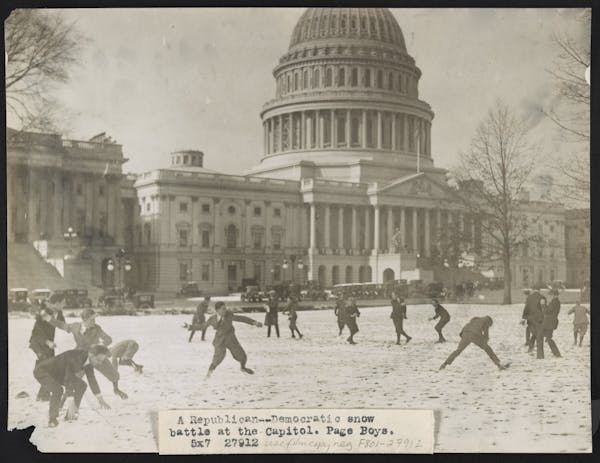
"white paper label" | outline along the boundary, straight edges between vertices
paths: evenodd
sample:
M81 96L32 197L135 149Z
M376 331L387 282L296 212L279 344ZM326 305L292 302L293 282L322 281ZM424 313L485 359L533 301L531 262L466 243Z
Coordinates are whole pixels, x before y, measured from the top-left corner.
M432 410L358 409L268 409L242 410L213 409L209 410L168 410L159 412L159 454L208 454L311 453L433 453L434 439L434 416Z

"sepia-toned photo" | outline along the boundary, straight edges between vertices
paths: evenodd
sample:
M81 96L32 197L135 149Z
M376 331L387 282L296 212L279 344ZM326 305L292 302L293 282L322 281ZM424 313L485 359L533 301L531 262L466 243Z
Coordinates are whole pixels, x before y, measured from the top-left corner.
M591 453L592 447L590 372L590 67L591 9L190 8L126 9L16 9L5 20L7 145L8 430L35 427L30 441L42 452L283 453L403 453L460 452Z

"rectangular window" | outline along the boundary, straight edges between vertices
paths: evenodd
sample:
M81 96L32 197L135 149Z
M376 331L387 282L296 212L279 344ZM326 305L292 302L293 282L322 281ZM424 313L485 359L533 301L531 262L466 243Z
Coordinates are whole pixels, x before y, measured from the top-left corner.
M274 208L273 213L275 218L276 217L281 217L281 209L279 208Z
M186 202L180 202L179 205L179 211L182 212L187 212L188 210L188 203Z
M210 279L210 265L208 264L202 264L201 279L203 281L209 281Z
M188 245L188 231L186 230L179 230L179 246L182 247L187 247Z
M273 269L273 280L276 281L280 281L281 279L281 267L278 265L276 265Z
M253 248L256 249L260 249L262 248L263 236L263 232L258 230L256 230L252 232L253 244Z
M150 212L151 208L151 203L149 202L147 203L146 204L146 212Z
M76 191L77 195L82 195L83 193L83 188L82 184L79 184L79 182L76 186Z
M202 205L202 212L205 213L210 213L210 204L205 204L207 203L203 204Z
M210 247L210 234L208 230L203 230L202 233L202 240L201 238L203 248L207 248Z
M187 281L188 277L188 264L186 263L180 263L179 268L179 280L182 281Z
M276 250L281 250L281 248L282 234L279 232L274 232L272 236L273 240L273 249Z
M254 210L254 216L257 217L261 216L262 212L261 208L259 207L255 207Z
M254 266L254 278L258 284L261 280L261 264L257 263L255 263Z
M228 265L228 278L229 282L233 282L237 281L237 269L236 265Z
M105 190L104 185L99 185L99 196L102 197L104 196Z

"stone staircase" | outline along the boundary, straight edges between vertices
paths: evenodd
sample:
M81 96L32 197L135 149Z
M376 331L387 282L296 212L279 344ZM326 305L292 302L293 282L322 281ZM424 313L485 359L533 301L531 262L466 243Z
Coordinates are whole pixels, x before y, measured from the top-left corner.
M91 294L95 295L100 289L90 285L88 281L79 281L75 278L71 278L67 279L62 277L56 268L46 261L36 250L31 244L25 243L14 243L10 242L7 247L7 281L8 289L13 288L26 288L30 290L38 289L51 289L51 290L72 288L83 289L87 289Z

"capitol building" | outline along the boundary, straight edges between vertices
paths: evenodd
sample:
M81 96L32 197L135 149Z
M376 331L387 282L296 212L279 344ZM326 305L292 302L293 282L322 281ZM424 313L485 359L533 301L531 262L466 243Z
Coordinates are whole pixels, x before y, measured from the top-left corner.
M170 153L164 168L127 177L119 173L124 161L120 145L113 148L106 136L83 144L82 152L91 160L98 147L114 156L109 178L96 165L94 173L80 173L95 181L109 204L96 212L94 203L86 194L99 195L95 187L64 184L58 170L52 196L58 202L75 190L92 210L65 209L51 224L58 232L77 222L96 237L89 274L96 285L105 284L103 251L123 245L133 260L135 275L130 283L141 290L175 293L185 281L196 281L204 291L219 293L236 290L251 278L263 287L285 281L304 283L313 279L325 286L356 282L383 282L401 278L420 278L442 263L449 245L440 230L456 227L464 238L464 252L477 257L485 244L478 217L471 216L462 208L458 189L449 185L447 171L434 165L435 148L430 141L435 112L419 95L420 70L407 49L403 33L391 12L382 8L307 8L292 31L289 46L274 69L274 97L260 109L264 149L254 168L233 176L204 168L205 153L194 149ZM535 281L565 280L564 234L565 214L562 206L532 201L525 208L538 218L539 231L552 238L553 249L527 250L513 257L513 284L526 287ZM30 221L9 235L27 241L40 240L40 225ZM25 163L26 154L18 154L9 146L8 168ZM117 185L121 196L120 208L115 205ZM14 227L19 225L18 211L10 221ZM49 150L36 148L40 160ZM61 146L67 157L73 148Z

